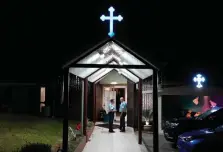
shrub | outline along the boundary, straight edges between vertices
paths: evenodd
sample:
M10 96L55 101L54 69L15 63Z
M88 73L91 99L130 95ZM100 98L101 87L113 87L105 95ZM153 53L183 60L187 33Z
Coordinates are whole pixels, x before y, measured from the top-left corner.
M15 152L51 152L51 145L39 143L29 143L31 144L27 144L22 147L18 150Z

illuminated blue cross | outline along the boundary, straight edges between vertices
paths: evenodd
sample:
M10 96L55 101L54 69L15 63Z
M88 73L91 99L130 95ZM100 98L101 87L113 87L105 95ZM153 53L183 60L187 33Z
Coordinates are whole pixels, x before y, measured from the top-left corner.
M110 16L108 16L102 15L100 18L102 21L109 20L109 28L110 30L108 34L110 37L113 37L115 34L113 30L114 26L113 28L114 20L120 21L119 22L123 20L123 17L121 15L115 16L113 14L115 10L113 7L111 7L107 10L110 12Z
M201 83L204 82L205 82L205 78L200 74L197 74L196 78L195 76L193 80L195 81L193 82L197 82L197 86L195 87L199 88L202 88L203 87Z

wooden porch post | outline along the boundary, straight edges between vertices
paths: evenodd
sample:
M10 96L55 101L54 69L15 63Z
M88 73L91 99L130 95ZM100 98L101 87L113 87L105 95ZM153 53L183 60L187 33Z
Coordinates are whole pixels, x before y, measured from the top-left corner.
M142 79L139 79L138 88L138 144L142 144Z
M158 83L157 79L158 75L158 71L157 70L153 70L153 129L154 127L153 134L153 151L155 152L159 152L159 129L158 131L159 127L157 126L159 126L158 121L158 89L157 85Z
M87 140L87 130L86 132L87 126L87 109L88 95L88 80L86 77L84 80L84 118L83 129L83 133L86 137Z
M94 82L93 87L93 121L95 125L96 122L96 85Z
M66 68L65 70L64 68L63 75L64 89L63 94L64 98L63 99L63 111L64 115L63 124L63 152L68 152L68 113L69 107L68 109L69 101L69 68Z

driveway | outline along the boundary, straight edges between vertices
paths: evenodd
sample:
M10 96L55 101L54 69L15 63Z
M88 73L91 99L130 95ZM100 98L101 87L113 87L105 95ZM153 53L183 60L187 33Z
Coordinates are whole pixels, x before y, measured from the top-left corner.
M177 152L177 150L178 149L174 148L173 144L165 140L164 136L162 135L160 135L159 138L159 145L160 149L159 152ZM148 151L149 152L153 152L153 134L151 133L143 133L142 137L143 139L143 141Z

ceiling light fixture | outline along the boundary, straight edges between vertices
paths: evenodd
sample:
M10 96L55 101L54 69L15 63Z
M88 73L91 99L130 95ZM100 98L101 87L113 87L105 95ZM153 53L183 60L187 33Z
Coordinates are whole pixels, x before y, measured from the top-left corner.
M118 83L116 82L112 82L109 84L113 84L114 85Z

